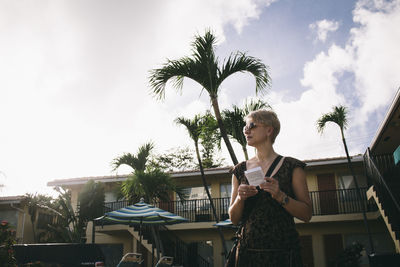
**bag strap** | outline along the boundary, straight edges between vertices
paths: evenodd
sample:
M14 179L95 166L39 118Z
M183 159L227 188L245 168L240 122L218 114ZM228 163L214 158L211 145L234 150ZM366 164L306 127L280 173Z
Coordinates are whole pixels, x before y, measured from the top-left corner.
M276 166L282 158L282 156L280 155L278 155L273 162L269 168L265 176L268 177L271 175L274 170Z

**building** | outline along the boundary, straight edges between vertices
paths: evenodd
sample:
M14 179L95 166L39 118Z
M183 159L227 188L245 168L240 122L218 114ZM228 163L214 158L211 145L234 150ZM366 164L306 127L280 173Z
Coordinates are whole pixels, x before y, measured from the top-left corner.
M6 197L0 197L0 221L5 221L9 222L10 226L16 231L16 239L17 243L33 243L34 238L33 237L32 224L25 201L25 196L8 196Z
M353 167L360 187L362 201L358 199L353 178L349 170L346 158L334 158L306 160L307 181L313 206L313 217L309 223L304 223L296 219L296 225L301 237L304 266L332 267L332 262L343 249L355 242L363 244L369 254L373 250L376 254L400 252L399 238L400 212L399 204L400 188L399 184L400 104L399 90L369 149L362 155L352 156ZM174 194L170 202L156 203L157 206L187 218L190 222L159 228L164 242L164 251L171 256L178 258L190 257L191 261L190 266L222 266L224 261L222 245L211 209L203 189L199 171L171 172L173 179L186 190L190 198L182 202ZM96 243L121 244L122 254L139 250L144 253L146 262L149 266L155 251L150 242L144 241L140 248L138 243L139 237L138 229L124 225L96 225L94 238ZM106 184L106 203L105 211L115 210L130 204L123 201L116 201L113 190L118 183L128 178L122 174L117 176L89 177L49 181L48 186L62 186L71 189L73 205L78 208L77 198L80 190L88 180L94 180ZM205 170L206 179L220 220L227 219L231 188L231 178L230 167ZM221 229L228 248L231 247L234 229L227 227ZM368 266L367 256L363 255L362 262L364 266ZM88 242L91 242L91 225L88 229ZM363 219L363 206L366 212L367 224ZM373 240L373 249L370 245L369 239Z
M304 263L308 266L329 266L328 262L336 257L346 246L358 241L368 247L368 236L363 222L362 205L366 208L369 227L376 247L376 251L381 253L394 252L395 248L386 227L381 215L373 201L367 201L366 193L369 187L369 183L364 173L363 156L359 155L352 158L359 183L364 198L362 202L358 201L354 184L353 178L349 172L346 158L337 158L310 160L306 161L307 180L313 205L313 217L309 223L304 223L296 219L297 227L302 241ZM170 232L188 245L188 250L192 254L200 254L199 261L211 262L213 266L222 266L223 261L222 246L211 210L203 188L199 171L172 172L171 175L178 184L185 187L190 198L182 202L174 196L174 200L167 203L157 203L158 206L188 219L188 223L167 226ZM205 170L206 177L213 200L220 218L224 219L228 218L228 209L230 200L231 182L230 168L218 168ZM139 235L137 229L124 225L96 226L95 241L101 243L123 244L123 253L137 250ZM106 207L110 210L114 210L129 204L122 201L115 201L111 192L116 182L125 180L127 176L108 176L104 177L96 177L56 180L48 183L52 186L64 186L71 189L74 205L78 206L77 197L80 189L90 179L104 183L107 189ZM229 228L224 228L223 233L229 247L231 247L234 230ZM141 251L147 250L150 263L152 247L146 243ZM89 242L91 242L91 227L88 227Z

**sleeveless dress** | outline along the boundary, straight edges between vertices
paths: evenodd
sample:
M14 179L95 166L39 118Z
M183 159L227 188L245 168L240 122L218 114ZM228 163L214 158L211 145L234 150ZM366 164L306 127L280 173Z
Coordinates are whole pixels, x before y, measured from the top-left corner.
M242 217L243 227L242 232L239 236L239 244L238 261L236 266L267 267L302 267L302 263L300 251L299 235L296 229L293 216L288 212L267 192L261 191L256 195L246 199ZM295 200L295 196L292 187L292 178L293 170L298 167L304 168L306 164L294 158L289 157L285 157L281 166L273 177L279 181L280 190L284 192L289 196ZM238 180L239 184L244 183L249 184L244 174L246 167L246 162L241 162L232 170Z

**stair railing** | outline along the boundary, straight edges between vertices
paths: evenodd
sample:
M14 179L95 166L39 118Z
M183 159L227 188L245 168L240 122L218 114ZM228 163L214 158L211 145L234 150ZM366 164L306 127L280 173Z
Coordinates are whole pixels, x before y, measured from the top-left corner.
M372 180L374 186L376 186L378 191L381 193L387 193L396 209L399 215L400 213L400 206L398 202L394 196L391 189L390 189L381 173L374 162L375 161L372 159L369 147L363 157L364 159L364 163L367 177Z
M170 256L174 257L174 264L181 264L184 266L210 267L210 263L200 255L196 253L196 259L190 259L190 252L189 245L183 241L165 226L160 224L160 229L164 233L168 233L168 239L163 239L164 247L166 254L172 254L166 256ZM173 249L173 251L170 250Z

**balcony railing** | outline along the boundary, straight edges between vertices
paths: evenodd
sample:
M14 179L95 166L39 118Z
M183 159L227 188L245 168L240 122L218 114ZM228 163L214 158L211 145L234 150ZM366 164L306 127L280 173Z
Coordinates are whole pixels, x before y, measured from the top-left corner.
M368 201L366 197L367 188L360 188L360 192L363 199L359 202L356 189L347 189L323 191L314 191L310 192L310 197L313 207L313 216L342 214L361 213L362 211L362 206L364 205L366 211L369 212L377 210L376 204L372 201ZM197 199L193 200L160 202L154 204L160 208L181 216L187 219L191 222L202 222L215 221L208 199ZM228 218L228 212L230 201L230 197L224 198L213 198L212 200L216 209L220 222ZM115 210L130 205L130 203L126 201L119 201L105 203L105 212Z
M326 215L344 214L357 213L361 213L363 209L362 208L364 205L366 212L376 211L377 209L376 205L374 201L368 201L366 195L367 188L360 188L360 191L362 198L361 202L358 198L357 193L357 189L343 189L339 190L317 191L310 192L310 197L312 202L313 208L313 216Z

